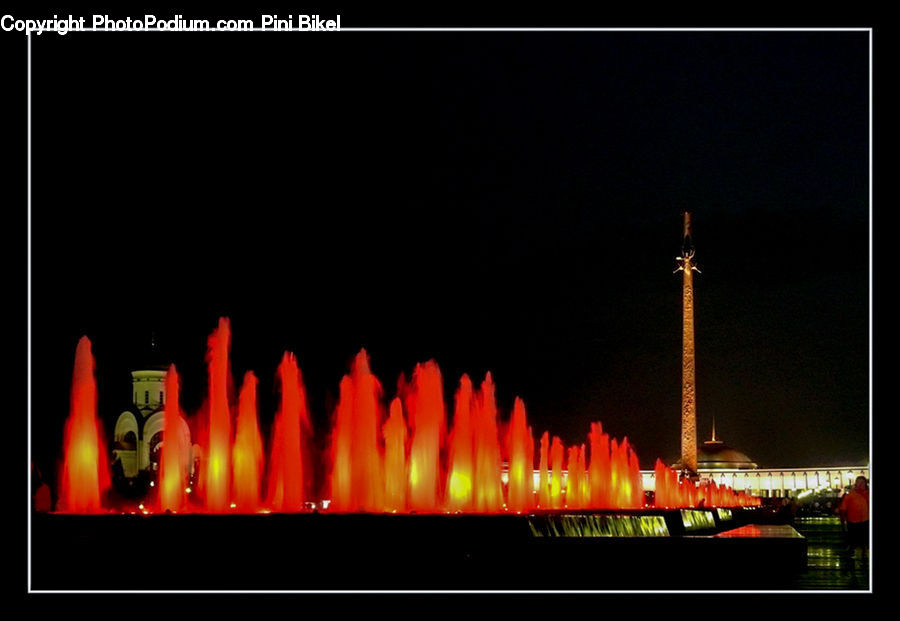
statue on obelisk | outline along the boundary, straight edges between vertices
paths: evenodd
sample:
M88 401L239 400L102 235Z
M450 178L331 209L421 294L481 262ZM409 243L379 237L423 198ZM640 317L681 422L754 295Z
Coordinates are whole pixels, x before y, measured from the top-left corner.
M697 452L695 366L694 333L693 272L699 271L693 263L694 249L691 230L691 215L686 211L683 215L684 220L682 250L681 256L675 258L679 265L674 272L683 271L683 287L682 291L683 307L682 391L681 424L681 452L680 467L686 474L697 475Z

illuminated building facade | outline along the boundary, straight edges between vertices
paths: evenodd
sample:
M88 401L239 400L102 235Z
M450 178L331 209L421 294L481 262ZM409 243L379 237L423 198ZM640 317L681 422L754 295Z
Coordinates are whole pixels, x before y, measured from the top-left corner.
M698 470L701 482L714 481L717 485L730 487L737 492L742 492L765 498L792 498L800 496L805 492L828 491L838 492L852 486L857 476L869 477L869 466L836 467L743 469L729 468L714 468L706 469L701 466ZM644 491L654 491L654 471L642 471Z
M137 478L141 472L148 472L153 480L158 467L163 438L163 425L165 405L165 385L166 367L158 366L145 369L132 371L132 388L133 400L132 405L121 413L116 420L113 437L113 471L126 479ZM180 431L187 446L191 446L190 431L186 421L180 417ZM195 446L192 450L196 456L199 447Z
M743 452L728 445L716 436L715 423L713 423L711 438L703 443L698 449L698 468L699 482L712 481L717 485L730 487L735 491L765 498L795 498L806 492L840 491L852 486L857 476L869 477L869 467L860 465L845 467L833 466L806 468L761 468ZM644 491L654 491L655 476L654 471L641 471Z

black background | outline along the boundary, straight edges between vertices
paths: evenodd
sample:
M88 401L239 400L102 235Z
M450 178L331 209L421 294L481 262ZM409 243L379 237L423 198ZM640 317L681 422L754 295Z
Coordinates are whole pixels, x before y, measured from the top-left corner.
M75 345L82 333L91 337L97 359L100 407L109 438L117 415L131 401L130 370L141 364L153 331L183 376L183 406L192 413L204 400L206 339L221 314L232 318L234 376L252 368L261 379L261 420L268 426L276 405L274 370L285 348L298 354L318 436L326 436L340 378L361 346L391 398L399 374L432 357L443 371L448 402L463 371L477 380L492 371L504 421L516 395L523 397L536 437L545 430L569 443L584 442L591 420L635 445L643 468L679 455L681 276L671 274L680 245L681 211L692 210L700 275L695 278L698 434L706 439L714 416L718 435L765 467L856 465L868 462L868 226L868 34L863 32L625 33L345 33L335 34L116 34L43 37L33 42L32 399L33 456L43 472L52 473L60 452Z

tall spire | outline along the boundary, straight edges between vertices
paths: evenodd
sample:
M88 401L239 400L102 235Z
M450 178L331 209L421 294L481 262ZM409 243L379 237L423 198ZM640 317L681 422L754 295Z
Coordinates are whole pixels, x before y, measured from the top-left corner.
M690 212L683 212L683 239L681 256L676 258L679 264L675 271L683 271L683 340L682 363L682 387L681 468L696 474L698 461L697 450L695 376L694 327L693 298L693 286L692 281L693 271L700 271L692 264L695 251L693 244Z

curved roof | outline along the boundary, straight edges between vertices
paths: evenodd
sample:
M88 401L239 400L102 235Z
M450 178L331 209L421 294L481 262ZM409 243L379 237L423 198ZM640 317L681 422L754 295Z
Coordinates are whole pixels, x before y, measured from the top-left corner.
M711 438L698 447L697 464L697 469L757 469L758 465L754 462L744 453L726 444L715 436L715 422L713 421ZM672 468L678 470L682 469L681 459L672 463Z
M746 454L717 440L711 440L703 443L698 452L698 468L707 468L711 469L720 468L754 469L758 467Z
M716 438L715 431L715 419L713 419L711 438L700 446L698 452L698 468L715 469L719 468L740 469L755 469L759 467L746 454L725 444L721 440Z

